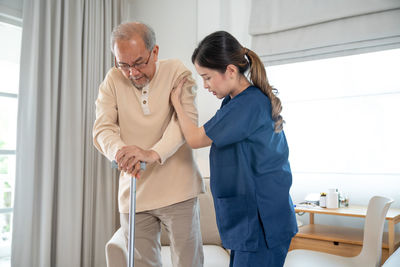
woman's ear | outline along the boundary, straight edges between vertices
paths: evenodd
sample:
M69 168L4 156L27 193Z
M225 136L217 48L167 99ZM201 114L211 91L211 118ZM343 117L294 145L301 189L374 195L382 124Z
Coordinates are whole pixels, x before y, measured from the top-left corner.
M226 68L226 72L229 76L230 77L235 77L238 73L238 68L234 65L233 64L229 64Z

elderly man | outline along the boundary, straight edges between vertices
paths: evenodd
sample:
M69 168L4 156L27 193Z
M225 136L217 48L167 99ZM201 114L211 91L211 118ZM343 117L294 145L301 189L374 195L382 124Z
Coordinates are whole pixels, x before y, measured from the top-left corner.
M192 89L194 84L190 71L177 59L157 61L159 48L156 44L154 31L146 24L135 22L118 25L112 33L111 46L115 59L115 66L108 73L100 86L96 106L96 119L93 130L94 146L110 160L116 160L121 171L119 183L119 207L121 223L126 239L128 235L129 189L131 175L136 175L137 179L135 242L135 266L161 266L160 245L160 225L164 225L168 232L172 248L172 260L174 266L203 266L202 243L199 222L198 194L204 191L202 179L193 158L192 151L185 142L170 102L170 91L183 79L187 79L182 99L186 110L190 115L192 120L197 123L197 110L194 104L195 93ZM143 173L139 172L139 161L147 162L147 168Z

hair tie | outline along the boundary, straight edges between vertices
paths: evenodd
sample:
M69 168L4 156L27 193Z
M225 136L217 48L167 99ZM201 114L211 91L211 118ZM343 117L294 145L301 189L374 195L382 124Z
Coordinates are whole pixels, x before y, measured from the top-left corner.
M247 55L248 55L249 49L245 47L243 47L244 51L244 54Z

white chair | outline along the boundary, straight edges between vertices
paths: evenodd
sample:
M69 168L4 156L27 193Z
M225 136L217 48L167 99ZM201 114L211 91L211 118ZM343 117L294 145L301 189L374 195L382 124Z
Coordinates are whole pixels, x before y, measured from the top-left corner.
M367 211L364 228L363 245L360 254L354 257L344 257L315 251L298 249L288 252L284 267L311 267L316 266L321 267L339 267L344 266L359 267L376 267L381 265L382 245L382 241L383 229L386 215L389 208L393 201L392 199L378 196L375 196L370 199Z
M126 267L128 262L128 253L122 228L119 228L114 234L112 237L107 243L105 248L106 252L106 258L107 266L110 267Z
M399 267L400 265L400 248L399 248L388 258L382 266L383 267Z

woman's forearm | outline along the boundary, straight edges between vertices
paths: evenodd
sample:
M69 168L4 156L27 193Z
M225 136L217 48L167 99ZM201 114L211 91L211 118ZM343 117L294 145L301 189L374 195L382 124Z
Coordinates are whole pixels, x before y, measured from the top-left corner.
M204 127L198 127L190 118L186 113L181 103L180 102L174 104L175 109L181 129L188 144L191 148L198 148L205 147L211 145L212 141L205 133Z

